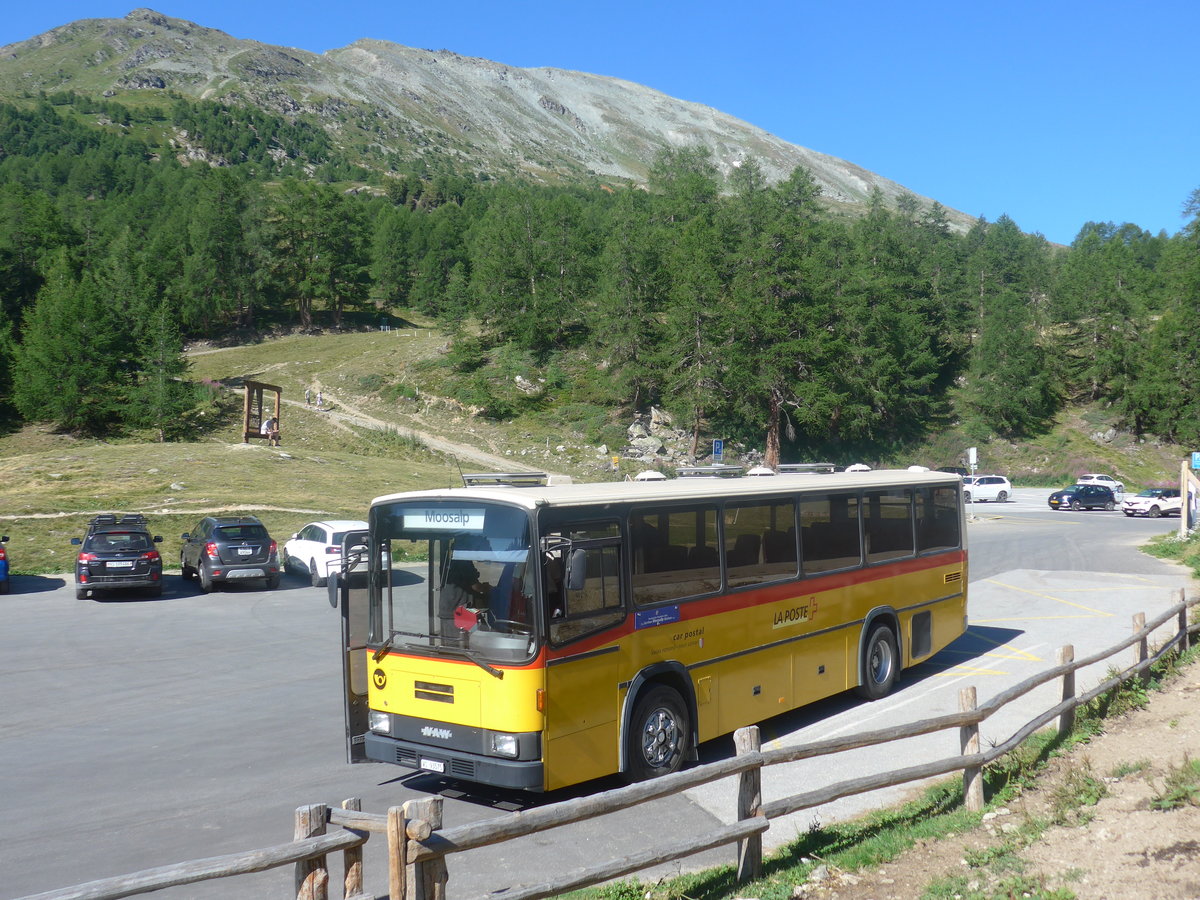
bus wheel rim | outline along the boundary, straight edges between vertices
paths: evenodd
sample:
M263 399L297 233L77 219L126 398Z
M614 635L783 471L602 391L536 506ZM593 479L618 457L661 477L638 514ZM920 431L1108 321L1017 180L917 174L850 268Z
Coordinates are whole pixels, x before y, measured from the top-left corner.
M887 642L881 640L875 643L870 658L870 671L873 681L877 684L885 683L891 671L893 663L891 649Z
M678 745L678 726L670 712L661 708L656 710L648 717L643 735L642 746L643 754L648 764L657 768L665 766L675 753Z

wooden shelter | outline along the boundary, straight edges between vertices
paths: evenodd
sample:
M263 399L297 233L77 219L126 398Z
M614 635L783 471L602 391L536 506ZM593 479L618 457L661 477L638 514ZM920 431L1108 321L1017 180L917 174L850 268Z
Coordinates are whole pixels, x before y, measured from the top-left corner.
M251 438L264 439L268 436L261 433L261 424L268 419L274 417L277 423L277 428L281 429L282 388L274 385L247 380L243 382L245 388L243 422L243 442L248 443ZM269 405L271 398L267 397L268 407L264 416L264 394L274 393L273 413Z

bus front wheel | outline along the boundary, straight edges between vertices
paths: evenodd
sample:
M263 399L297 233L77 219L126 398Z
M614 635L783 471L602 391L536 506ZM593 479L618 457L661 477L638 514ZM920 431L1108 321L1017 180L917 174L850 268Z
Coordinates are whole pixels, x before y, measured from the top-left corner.
M676 691L660 684L646 692L637 702L627 736L628 775L632 781L641 781L665 775L679 770L685 757L691 731L686 705Z
M895 683L898 671L898 651L896 639L890 627L881 624L874 626L864 647L862 665L863 680L856 690L859 695L870 700L880 699L888 694Z

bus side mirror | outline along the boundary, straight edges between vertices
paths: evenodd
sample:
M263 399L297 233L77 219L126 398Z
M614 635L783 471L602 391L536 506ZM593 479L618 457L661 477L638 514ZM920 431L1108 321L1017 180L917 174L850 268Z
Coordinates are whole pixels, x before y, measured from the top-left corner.
M583 590L586 582L587 561L585 549L576 549L571 551L568 557L567 567L566 588L573 591Z

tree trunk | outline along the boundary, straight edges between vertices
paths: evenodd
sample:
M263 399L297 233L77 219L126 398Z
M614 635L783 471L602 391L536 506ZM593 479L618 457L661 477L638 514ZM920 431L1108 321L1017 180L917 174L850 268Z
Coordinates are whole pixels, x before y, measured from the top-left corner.
M769 411L764 464L777 471L780 461L780 436L781 402L779 391L773 388L768 394Z

